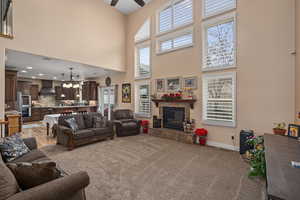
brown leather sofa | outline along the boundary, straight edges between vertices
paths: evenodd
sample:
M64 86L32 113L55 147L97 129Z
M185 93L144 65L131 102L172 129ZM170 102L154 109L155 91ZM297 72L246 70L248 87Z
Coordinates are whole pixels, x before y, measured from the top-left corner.
M134 119L134 116L132 111L127 109L117 109L119 110L115 110L113 114L114 123L116 127L116 133L118 137L135 135L140 134L141 126L141 121L136 119Z
M61 144L68 147L70 151L71 150L78 146L91 143L93 142L108 139L106 138L114 139L113 123L111 121L107 121L106 127L98 128L94 128L94 118L97 117L103 118L102 117L101 113L91 112L92 113L80 114L68 115L59 117L57 129L57 144ZM75 132L70 128L68 124L65 120L70 118L74 117L79 128L79 130Z
M64 176L44 184L25 190L18 192L13 195L8 195L11 191L12 185L18 184L13 174L10 170L6 165L1 156L0 157L0 181L0 199L15 200L56 200L60 199L67 200L86 200L84 188L89 185L89 177L86 172L80 172L75 174ZM23 140L31 151L28 153L14 160L13 163L22 162L29 162L48 161L50 160L42 151L38 150L35 138L28 138Z

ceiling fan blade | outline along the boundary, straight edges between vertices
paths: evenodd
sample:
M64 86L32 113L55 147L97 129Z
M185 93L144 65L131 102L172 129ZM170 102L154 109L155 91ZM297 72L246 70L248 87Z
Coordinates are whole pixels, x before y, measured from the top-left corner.
M119 0L111 0L111 6L116 6L116 4L117 4Z
M139 6L143 7L145 4L144 0L134 0Z

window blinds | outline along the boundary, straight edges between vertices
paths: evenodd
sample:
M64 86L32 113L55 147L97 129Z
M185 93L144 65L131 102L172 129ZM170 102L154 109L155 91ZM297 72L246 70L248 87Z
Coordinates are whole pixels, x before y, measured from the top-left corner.
M149 76L150 74L150 47L143 47L138 49L138 53L137 70L137 77L142 77Z
M180 0L182 1L173 2L171 6L169 6L161 11L160 10L159 17L159 33L163 33L164 32L169 31L177 27L179 27L192 22L193 20L193 1L191 0Z
M140 85L139 88L139 113L142 114L150 114L150 92L149 85Z
M219 124L220 125L226 125L234 126L235 122L234 109L235 111L235 93L234 95L235 87L235 80L234 75L232 72L230 75L222 76L217 75L208 77L204 76L203 91L204 91L203 100L204 105L203 112L204 119L206 122L213 121L215 125Z
M206 42L205 40L206 45L205 50L204 50L206 54L204 58L205 59L204 68L211 68L233 66L235 63L235 27L234 29L235 24L234 19L231 19L230 21L212 26L206 27L205 30L205 36Z
M193 44L193 34L192 32L188 33L184 32L182 35L170 37L168 39L162 40L159 43L159 53L166 52L175 49L183 48L189 46Z
M203 4L204 10L203 17L208 17L219 14L223 12L229 11L230 10L236 8L236 0L203 0L204 4L204 6Z

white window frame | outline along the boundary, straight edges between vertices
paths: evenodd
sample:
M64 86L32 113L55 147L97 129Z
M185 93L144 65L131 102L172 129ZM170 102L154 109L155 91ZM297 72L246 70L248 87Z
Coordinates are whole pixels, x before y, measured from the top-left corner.
M148 40L150 40L151 36L151 25L152 27L151 21L153 21L149 18L148 18L139 29L138 32L136 32L134 39L135 43L142 43ZM149 35L148 35L145 37L137 39L136 36L136 35L145 24L145 23L149 23Z
M236 127L236 118L237 120L236 111L236 104L237 106L236 97L236 85L237 87L236 78L236 72L227 72L223 73L209 74L205 74L203 75L202 84L202 89L203 93L202 98L202 123L208 125L219 126L232 127L232 128ZM232 95L233 105L232 110L233 116L233 120L232 122L220 121L210 120L206 119L207 112L206 114L207 100L206 94L207 88L207 80L210 79L228 78L228 77L232 78Z
M135 113L136 117L146 118L150 118L151 116L152 110L151 93L152 89L151 82L150 80L142 80L144 81L139 81L135 82L135 91L134 95L135 99ZM148 113L143 113L139 112L139 105L140 101L139 94L139 87L142 85L148 85L149 87L149 100L150 112Z
M190 47L193 47L195 42L194 30L193 26L192 26L184 29L167 34L156 39L156 54L158 55L174 51ZM178 37L182 36L186 34L190 34L191 33L192 35L192 42L193 43L182 46L166 50L162 51L161 51L160 47L160 43L165 41L174 39Z
M192 0L192 21L178 26L174 26L174 13L173 9L174 4L178 3L179 2L184 0L171 0L159 9L156 12L156 36L158 36L166 34L177 30L181 28L183 28L192 25L194 22L194 6L195 8L194 4L194 0ZM172 28L169 30L164 31L160 32L160 12L171 6L172 8L172 25L171 23Z
M152 62L152 52L151 41L147 41L142 43L136 44L135 49L135 63L134 72L135 78L136 80L143 79L151 78L152 74L152 66L151 68ZM139 73L139 61L140 63L139 56L139 49L145 48L148 47L150 48L149 55L149 73L148 75L140 76Z
M223 14L224 13L230 12L236 9L237 7L237 2L238 1L234 0L234 7L230 8L231 9L226 9L220 10L220 11L206 16L205 13L205 0L202 0L202 18L203 20L209 18L219 15Z
M232 68L236 68L237 58L237 46L236 41L237 41L236 37L237 33L236 26L237 22L236 21L236 12L232 12L227 14L213 18L203 22L202 25L202 71L211 71L227 69ZM234 21L233 30L234 40L233 38L234 46L234 61L233 65L226 65L214 67L207 67L206 62L207 64L207 29L214 26L228 22L233 20Z

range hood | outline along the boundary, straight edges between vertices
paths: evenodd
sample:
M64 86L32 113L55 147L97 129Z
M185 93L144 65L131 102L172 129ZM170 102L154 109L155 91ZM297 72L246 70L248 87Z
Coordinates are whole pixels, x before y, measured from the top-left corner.
M45 96L51 96L56 95L55 89L53 87L53 81L49 80L42 80L42 88L40 92L40 95Z

